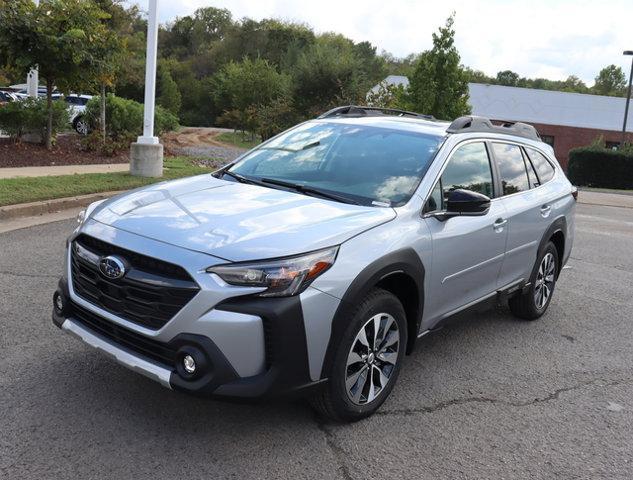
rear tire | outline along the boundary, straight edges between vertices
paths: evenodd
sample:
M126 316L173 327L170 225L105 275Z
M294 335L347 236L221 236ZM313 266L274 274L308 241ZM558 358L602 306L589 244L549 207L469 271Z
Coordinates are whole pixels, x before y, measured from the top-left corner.
M87 120L82 116L76 119L73 126L76 132L81 135L88 135L90 129Z
M530 279L530 286L525 292L512 297L509 301L509 306L512 313L521 320L536 320L544 314L548 307L552 299L558 274L559 263L558 252L554 245L550 240L540 252L537 260L536 267Z
M393 294L378 288L371 290L351 313L349 324L338 344L328 376L329 380L323 391L310 400L312 405L323 417L338 422L353 422L372 415L388 397L396 382L405 353L407 342L407 326L405 310L399 300Z

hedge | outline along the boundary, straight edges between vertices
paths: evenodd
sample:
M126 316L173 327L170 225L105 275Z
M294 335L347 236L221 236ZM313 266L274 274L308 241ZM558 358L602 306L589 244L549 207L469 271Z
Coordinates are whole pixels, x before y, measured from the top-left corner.
M0 107L0 129L11 137L17 139L27 134L37 134L44 138L47 126L48 115L47 114L47 100L44 98L29 98L20 101L12 102L6 104ZM69 128L69 113L67 104L63 101L52 101L53 120L52 127L53 127L52 136L54 139L58 132Z
M109 93L106 97L106 132L109 137L115 140L130 140L141 134L143 129L143 105L137 102L119 97ZM160 135L165 132L174 130L178 128L178 119L171 113L160 106L156 106L155 113L155 134ZM98 129L100 116L100 97L96 96L88 102L86 109L86 116L93 130Z
M569 154L568 177L573 184L581 186L620 189L633 189L633 149L619 150L614 150L592 146L572 149Z

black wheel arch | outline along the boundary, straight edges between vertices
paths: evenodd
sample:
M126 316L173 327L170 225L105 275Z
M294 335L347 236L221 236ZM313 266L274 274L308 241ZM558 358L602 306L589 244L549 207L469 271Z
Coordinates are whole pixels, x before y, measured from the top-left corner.
M419 256L413 249L408 248L392 252L373 262L363 269L349 286L342 299L332 321L332 327L321 374L322 379L326 377L332 365L339 339L343 336L350 313L354 308L372 288L381 288L394 294L402 303L407 316L408 334L407 353L411 352L414 346L420 326L424 303L424 287L425 269Z
M550 225L541 238L537 252L537 256L533 269L530 274L530 280L538 267L538 258L547 243L551 241L553 242L558 252L557 279L561 272L564 260L565 244L566 240L567 224L565 217L559 217Z

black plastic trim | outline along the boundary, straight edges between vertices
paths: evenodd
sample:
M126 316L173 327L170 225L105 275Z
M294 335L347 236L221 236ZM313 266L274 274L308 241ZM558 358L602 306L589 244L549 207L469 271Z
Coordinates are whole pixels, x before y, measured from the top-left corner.
M276 298L237 297L219 304L215 309L259 316L264 323L266 345L267 369L265 373L222 385L217 390L216 394L233 397L266 397L284 395L312 385L309 369L306 335L301 304L299 296Z
M269 361L265 372L251 377L241 378L221 351L212 340L205 336L187 333L180 334L167 343L162 343L113 324L111 329L96 329L92 324L81 322L77 311L77 321L97 334L140 356L157 361L172 371L169 384L175 390L196 395L246 400L254 400L282 396L299 396L326 383L327 378L312 382L309 371L306 336L300 300L298 296L282 298L268 298L240 297L226 301L215 308L222 310L260 316L265 324L267 356ZM202 370L193 375L180 375L176 365L182 353L188 351L204 355ZM61 278L57 292L64 297L67 308L62 315L58 315L53 307L52 321L59 329L67 318L74 318L74 305L70 299L66 281ZM139 345L136 349L133 336L138 336ZM124 343L117 342L117 335L126 339ZM95 315L109 325L108 321Z
M454 120L447 129L447 133L497 133L530 139L532 140L541 141L540 135L534 126L520 122L507 122L502 125L494 125L489 118L477 116L463 116Z
M537 251L537 256L527 284L526 287L529 286L529 279L531 279L538 268L537 259L547 243L556 232L561 232L566 243L567 239L566 235L567 227L567 223L565 217L559 217L550 225L541 238ZM560 274L564 261L564 250L563 252L563 256L560 256L557 272L557 279Z
M364 296L382 280L394 274L404 273L415 283L418 294L418 305L415 312L415 321L412 329L410 325L407 352L411 352L415 343L422 318L424 303L424 287L425 269L418 254L413 249L409 248L390 253L372 263L362 270L350 285L345 293L332 321L332 329L321 374L322 378L327 377L332 365L338 343L344 332L351 312Z

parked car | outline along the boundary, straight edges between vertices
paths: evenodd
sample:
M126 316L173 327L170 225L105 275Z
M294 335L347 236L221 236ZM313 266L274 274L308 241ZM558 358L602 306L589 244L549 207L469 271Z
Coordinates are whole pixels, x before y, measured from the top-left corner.
M91 95L83 95L75 94L65 95L57 93L52 95L54 100L63 99L69 105L71 125L76 132L82 135L87 135L90 129L89 124L85 117L86 104L93 98Z
M64 274L54 295L53 323L127 366L173 390L227 398L255 398L292 394L306 395L323 415L338 421L354 421L373 414L391 393L406 355L413 350L416 340L442 327L452 316L486 300L508 299L511 312L521 320L534 320L542 316L550 305L560 271L570 256L574 235L575 190L565 176L550 147L541 141L534 127L520 123L498 126L481 117L461 117L449 124L411 112L343 106L276 136L217 172L154 185L90 205L80 217L78 229L69 237Z
M17 98L13 93L5 91L0 90L0 105L12 102L17 101Z

